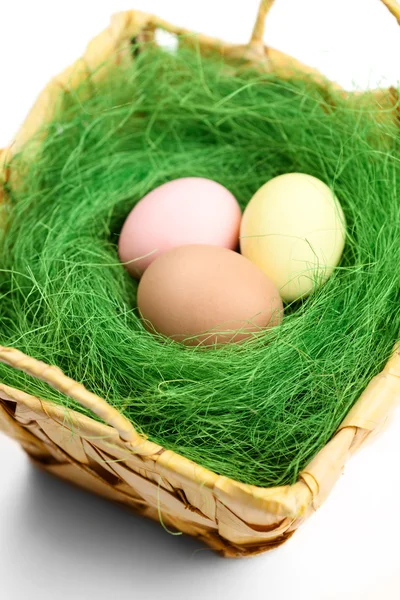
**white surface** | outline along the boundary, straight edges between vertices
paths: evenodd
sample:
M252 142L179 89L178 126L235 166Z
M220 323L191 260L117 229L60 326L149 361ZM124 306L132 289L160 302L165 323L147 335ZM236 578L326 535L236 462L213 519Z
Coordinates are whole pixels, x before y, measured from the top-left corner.
M84 493L33 469L17 445L0 434L0 596L2 600L42 600L131 598L184 600L263 598L274 600L397 600L400 596L400 574L398 569L400 522L397 517L400 486L399 452L400 448L400 417L399 413L389 430L352 460L327 502L305 526L283 547L271 553L244 560L223 560L190 538L170 536L158 525L134 516L118 507ZM266 35L268 43L318 67L346 87L376 85L378 81L393 82L400 78L400 30L378 0L338 0L331 2L316 0L276 0L276 5L270 17ZM12 0L0 2L0 146L7 143L28 111L33 99L51 76L78 57L88 40L106 25L111 12L132 7L133 0L83 1L56 2ZM258 1L234 2L227 0L135 0L134 7L157 13L173 22L233 41L244 41L248 37Z

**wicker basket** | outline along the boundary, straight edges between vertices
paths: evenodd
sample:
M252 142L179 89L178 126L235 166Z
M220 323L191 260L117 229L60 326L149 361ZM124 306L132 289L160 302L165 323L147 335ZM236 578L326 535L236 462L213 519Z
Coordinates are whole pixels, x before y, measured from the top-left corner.
M71 410L66 418L65 408L0 383L0 429L20 443L35 463L57 476L126 506L171 528L198 537L225 556L239 556L255 554L281 545L322 503L339 477L346 461L371 435L382 428L400 398L400 350L396 349L381 374L373 379L330 441L301 473L295 485L267 489L243 484L211 472L189 460L147 440L136 432L131 423L103 400L86 390L82 385L67 377L56 366L50 366L24 355L16 349L2 347L0 351L0 361L42 380L75 400L102 420L104 424ZM89 74L96 78L107 77L110 71L133 60L130 48L132 40L152 40L158 28L177 35L191 33L142 12L131 11L115 15L110 26L90 43L84 56L59 76L53 79L41 94L11 146L0 153L0 201L6 202L6 190L18 184L16 176L4 166L52 116L61 92L76 88ZM264 20L274 0L262 0L250 44L243 46L230 45L204 36L195 37L203 52L217 51L230 60L248 62L286 77L295 71L302 71L316 78L322 86L327 82L320 73L277 51L263 45ZM376 101L384 107L391 106L396 98L396 90L381 90L376 92ZM400 23L400 6L393 0L382 0L387 7ZM180 43L189 44L194 37L182 36ZM107 67L99 69L107 61Z

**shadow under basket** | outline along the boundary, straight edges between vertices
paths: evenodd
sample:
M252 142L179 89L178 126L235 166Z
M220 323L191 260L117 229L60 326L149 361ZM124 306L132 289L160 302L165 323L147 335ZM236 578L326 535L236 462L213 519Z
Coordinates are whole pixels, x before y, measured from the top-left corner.
M296 484L272 488L263 488L244 484L216 474L175 453L147 440L136 432L132 424L114 408L53 366L49 366L11 347L0 347L0 361L43 381L72 399L96 416L103 423L72 410L67 413L63 407L0 383L0 429L20 443L35 463L54 475L129 507L139 513L162 523L165 527L198 537L215 550L230 557L256 554L281 545L320 506L339 477L347 460L371 435L382 429L400 397L400 352L396 347L384 370L372 380L329 442L300 474ZM90 43L84 56L51 82L42 93L12 144L0 153L0 200L5 200L8 192L17 183L5 165L53 116L60 93L76 89L88 76L106 78L109 71L136 59L131 42L154 41L158 30L168 31L183 44L196 42L202 53L217 52L229 61L273 72L283 78L303 72L323 86L328 84L321 74L284 54L263 45L264 20L273 0L262 0L250 44L237 46L200 35L195 36L154 16L135 11L120 13L113 17L110 27ZM397 102L395 90L377 90L375 99L386 111ZM400 23L400 6L392 0L382 1Z

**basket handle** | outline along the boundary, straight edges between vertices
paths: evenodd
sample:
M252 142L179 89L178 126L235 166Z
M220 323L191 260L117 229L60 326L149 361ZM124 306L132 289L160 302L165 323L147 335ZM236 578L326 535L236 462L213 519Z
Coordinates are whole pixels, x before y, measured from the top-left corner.
M266 18L275 1L276 0L261 0L256 20L253 29L249 45L253 49L258 53L264 54L264 43L263 41L265 29L265 24ZM400 26L400 4L395 0L380 0L396 19Z
M275 0L261 0L256 20L253 29L249 45L255 50L260 53L264 53L264 43L263 41L265 29L265 24L266 18Z
M398 0L381 0L381 1L396 19L399 25L400 25L400 4L396 1Z
M51 387L74 400L83 407L89 410L107 424L114 428L118 433L122 440L135 444L143 443L143 437L138 434L130 421L113 407L108 404L105 400L87 390L83 385L68 377L57 366L52 366L28 356L15 348L0 346L0 362L21 371L46 383Z

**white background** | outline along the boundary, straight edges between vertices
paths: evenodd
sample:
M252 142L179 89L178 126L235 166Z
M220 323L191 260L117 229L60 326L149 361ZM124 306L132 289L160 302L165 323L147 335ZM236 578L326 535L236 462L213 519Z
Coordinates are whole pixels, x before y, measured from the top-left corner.
M67 485L33 469L18 446L0 434L0 597L5 600L65 600L106 599L110 598L175 600L261 598L276 600L400 600L399 542L400 536L399 502L400 484L400 416L399 412L388 431L352 460L327 502L309 522L282 548L252 559L224 560L189 538L169 536L159 525L131 515L122 509ZM106 26L110 15L115 11L132 8L154 12L175 23L232 41L243 42L248 38L259 0L136 0L4 1L0 5L0 147L8 143L37 95L49 79L80 55L89 39ZM268 20L266 42L318 68L347 88L393 83L400 79L400 28L378 0L278 0Z

